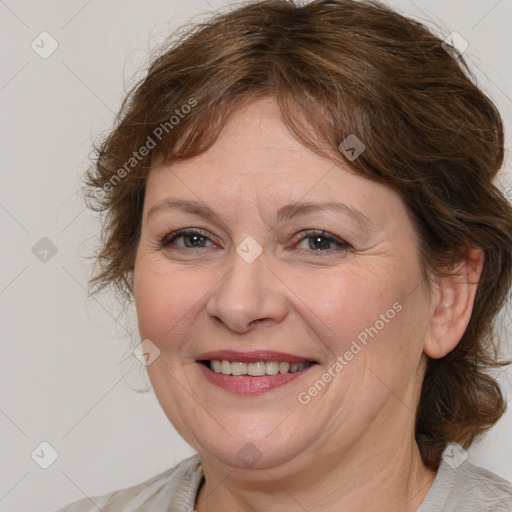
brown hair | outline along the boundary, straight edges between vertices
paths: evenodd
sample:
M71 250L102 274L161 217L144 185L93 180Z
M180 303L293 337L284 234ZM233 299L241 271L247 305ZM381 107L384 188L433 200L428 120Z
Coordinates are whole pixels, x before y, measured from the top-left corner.
M392 187L404 200L418 233L424 274L438 274L462 258L469 247L483 248L485 262L468 328L456 348L438 361L429 357L417 411L416 438L425 464L436 469L447 442L457 442L466 448L501 417L506 407L500 388L488 370L500 366L494 323L511 287L512 245L512 208L492 182L503 161L503 130L500 116L492 101L479 90L462 56L458 56L426 27L373 1L317 0L302 6L285 0L256 1L176 33L150 65L147 76L134 86L124 101L113 130L99 145L97 162L86 173L85 182L90 208L103 214L102 244L97 256L99 269L90 281L92 295L111 285L125 298L133 299L133 271L140 230L146 178L155 155L163 156L168 162L191 158L211 147L230 115L246 103L268 95L277 99L286 125L302 144L362 175ZM340 143L354 134L366 147L354 161L337 150Z

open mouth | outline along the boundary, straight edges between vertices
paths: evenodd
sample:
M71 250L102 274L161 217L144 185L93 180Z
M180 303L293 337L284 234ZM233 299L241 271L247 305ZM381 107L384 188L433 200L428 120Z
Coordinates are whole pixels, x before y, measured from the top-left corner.
M297 373L317 363L314 361L295 363L296 362L274 361L268 361L246 362L222 360L201 360L199 362L206 366L211 371L228 376L245 376L258 377L271 376L281 374Z

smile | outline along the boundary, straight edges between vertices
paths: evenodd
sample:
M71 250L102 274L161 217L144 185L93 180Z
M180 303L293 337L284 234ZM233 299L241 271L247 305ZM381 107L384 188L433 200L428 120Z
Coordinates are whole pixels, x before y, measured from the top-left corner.
M228 392L240 395L259 395L274 390L303 377L317 366L317 362L310 362L290 363L282 361L265 361L245 362L222 360L202 360L196 362L199 370L209 383Z
M213 360L205 362L208 367L215 372L225 375L239 376L248 375L254 377L293 373L300 371L315 363L311 362L292 363L288 362L270 361L246 362L222 360Z

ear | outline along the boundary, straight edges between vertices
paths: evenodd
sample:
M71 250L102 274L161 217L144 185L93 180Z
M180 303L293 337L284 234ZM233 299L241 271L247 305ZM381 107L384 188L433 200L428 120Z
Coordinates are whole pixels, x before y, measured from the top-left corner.
M432 315L429 336L425 337L424 354L436 359L443 357L454 349L461 339L470 320L477 288L484 262L484 255L482 249L469 249L464 260L457 264L448 275L438 278L435 289L432 293Z

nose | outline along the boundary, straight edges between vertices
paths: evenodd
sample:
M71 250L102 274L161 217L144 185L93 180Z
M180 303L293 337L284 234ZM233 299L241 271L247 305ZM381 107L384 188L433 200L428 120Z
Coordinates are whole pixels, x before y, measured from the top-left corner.
M286 286L268 265L263 253L251 262L245 260L235 251L230 258L230 266L221 281L214 289L207 302L206 309L208 315L224 325L233 332L241 334L250 331L253 327L265 325L269 326L282 322L288 312L288 307L285 295Z

